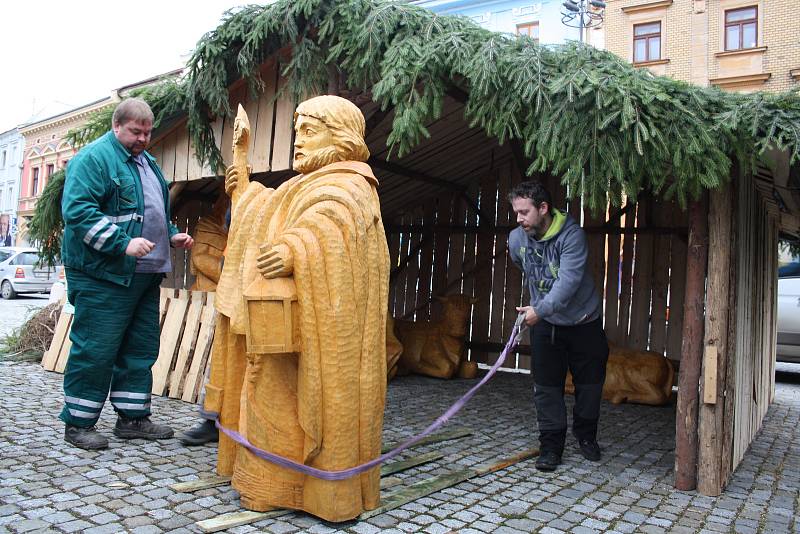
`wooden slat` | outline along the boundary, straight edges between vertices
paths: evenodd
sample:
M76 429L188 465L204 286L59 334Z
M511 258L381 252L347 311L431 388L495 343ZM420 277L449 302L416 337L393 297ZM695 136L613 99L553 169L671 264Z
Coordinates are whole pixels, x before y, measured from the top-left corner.
M619 345L626 346L628 341L630 309L632 284L634 240L634 235L627 234L622 237L622 259L620 293L620 303L618 309L618 317L617 338L613 341ZM635 211L629 211L624 217L624 228L632 228L635 226Z
M616 342L619 338L619 333L618 316L620 300L621 253L620 249L621 239L621 234L610 233L607 237L607 251L606 272L605 289L604 293L605 299L604 326L608 339ZM620 221L615 220L612 225L615 228L619 227Z
M205 293L198 291L192 291L190 294L190 302L185 321L185 325L178 351L175 366L170 378L169 395L172 398L181 398L181 387L185 381L186 374L190 367L191 363L191 357L196 346L197 338L201 324L201 313L204 305L205 297Z
M420 251L419 247L426 234L417 232L411 235L409 255L406 270L406 282L404 294L405 295L404 310L404 317L410 320L414 318L408 314L412 314L416 306L418 275L419 271ZM420 225L424 223L424 215L421 208L414 210L412 220L414 224Z
M251 142L250 162L254 173L268 172L270 168L272 151L272 140L276 103L274 99L278 74L275 62L271 61L262 68L261 74L264 85L264 90L258 98L258 119L256 123L250 122L255 125L254 132Z
M166 136L162 144L163 150L162 160L160 166L165 179L169 182L174 181L175 171L176 150L177 132L174 131Z
M462 292L462 277L465 271L464 258L464 251L465 235L462 233L454 233L450 235L448 255L449 258L447 268L447 283L450 293L458 293ZM450 222L453 225L463 225L466 220L466 207L464 201L460 196L456 196L453 201L453 208Z
M206 303L201 314L201 324L196 343L192 356L191 364L185 378L183 389L181 393L181 399L187 402L195 402L199 391L202 386L206 367L209 359L213 341L215 324L214 293L208 293L206 297Z
M507 235L498 232L495 236L491 300L492 306L490 318L488 340L495 342L503 341L505 324L504 315L506 310L505 301L507 293L506 278L508 254L507 247ZM509 224L511 210L507 198L511 182L511 164L504 164L499 170L497 177L497 212L495 226L504 226ZM508 358L502 367L509 368L516 368L515 358ZM498 355L492 355L488 361L495 362Z
M653 236L645 234L636 234L633 285L633 292L630 315L630 328L627 346L640 350L646 350L648 345L650 318L650 308L652 281ZM639 202L637 213L637 226L642 227L649 226L652 201L648 198Z
M188 130L184 127L177 129L176 134L174 176L173 181L186 181L188 177L189 147L189 141Z
M651 317L649 349L655 352L664 353L666 346L667 324L667 302L669 282L669 272L672 235L657 235L654 239L654 252L652 260L652 272ZM671 211L676 208L671 202L655 201L653 205L653 220L656 226L663 227L669 227L671 220Z
M57 322L51 343L48 349L44 354L42 358L41 364L44 369L50 371L55 370L59 355L62 347L69 334L71 322L73 315L62 311Z
M286 82L285 78L281 77L278 82L277 89L279 97L276 103L271 167L272 172L291 169L291 165L293 150L293 115L295 108L295 103L287 91L280 92L285 87Z
M424 205L422 223L426 228L423 234L423 238L424 244L420 250L419 265L419 270L417 276L417 291L414 309L417 310L416 315L416 320L429 320L431 316L429 303L431 295L432 272L433 268L434 229L436 218L436 199L430 199Z
M55 367L55 372L60 373L64 373L65 367L66 367L70 351L72 346L72 342L68 333L61 347Z
M448 263L447 259L448 249L450 242L450 233L440 227L450 224L453 206L454 197L452 193L445 193L438 198L436 219L437 229L434 236L435 243L434 246L432 292L432 296L441 296L445 294L447 286L447 277Z
M182 332L185 314L188 303L188 292L180 289L178 297L171 299L161 333L159 355L152 369L153 380L152 393L164 396L178 341Z
M685 298L686 276L685 268L688 252L687 238L683 236L674 236L671 243L669 295L669 315L667 329L666 356L672 360L680 360L683 322L683 306ZM675 207L672 211L672 226L685 226L688 219L688 213Z
M194 145L190 141L189 148L189 156L187 164L187 180L197 180L203 178L203 170L197 157L196 152Z
M474 297L478 300L473 309L471 341L482 342L488 341L490 316L489 312L492 289L492 276L491 263L494 251L494 235L488 232L478 233L477 240L476 265L483 267L474 277L475 289ZM495 226L495 217L497 206L496 192L497 172L493 171L484 175L480 181L480 206L481 212L486 219L482 222L490 228ZM476 362L487 362L488 353L481 351L472 350Z

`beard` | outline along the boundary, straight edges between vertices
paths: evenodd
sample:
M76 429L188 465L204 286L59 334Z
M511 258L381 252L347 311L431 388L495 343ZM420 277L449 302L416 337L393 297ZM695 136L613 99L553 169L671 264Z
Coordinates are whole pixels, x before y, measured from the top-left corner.
M325 166L343 159L334 145L315 151L301 159L293 161L293 169L302 174L307 174Z

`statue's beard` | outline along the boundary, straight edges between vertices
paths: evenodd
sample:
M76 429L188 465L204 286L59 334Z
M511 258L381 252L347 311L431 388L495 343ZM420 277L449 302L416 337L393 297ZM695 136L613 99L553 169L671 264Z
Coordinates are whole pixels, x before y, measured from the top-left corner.
M307 155L303 158L293 162L293 169L299 173L306 174L317 170L329 164L343 160L335 146L330 146L325 148L317 150Z

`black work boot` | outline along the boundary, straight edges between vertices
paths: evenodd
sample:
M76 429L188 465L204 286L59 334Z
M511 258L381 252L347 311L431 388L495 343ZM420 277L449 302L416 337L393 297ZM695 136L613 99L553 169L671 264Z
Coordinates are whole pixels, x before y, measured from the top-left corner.
M579 450L584 457L585 458L590 461L596 462L601 460L601 450L596 440L591 438L585 438L583 439L578 439Z
M97 432L94 426L86 428L78 427L70 425L66 425L64 438L66 442L85 450L96 450L108 448L108 439Z
M561 455L552 451L542 451L537 459L535 466L537 470L550 472L555 471L557 467L561 464Z
M180 438L180 442L185 445L201 445L212 442L217 442L219 438L218 431L213 420L203 419L204 420L182 434Z
M139 438L149 440L158 440L172 438L174 433L173 429L168 426L155 424L151 422L149 416L131 419L119 415L113 431L114 435L123 439L135 439Z

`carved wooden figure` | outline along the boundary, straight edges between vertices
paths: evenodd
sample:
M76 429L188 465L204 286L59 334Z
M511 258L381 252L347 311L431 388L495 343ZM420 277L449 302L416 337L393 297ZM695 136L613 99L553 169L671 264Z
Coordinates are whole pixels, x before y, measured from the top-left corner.
M435 321L417 321L395 320L395 334L402 345L403 351L398 362L398 374L406 374L410 372L440 378L452 378L464 365L463 378L472 378L470 370L474 373L477 368L464 362L465 350L465 342L471 307L477 300L465 295L451 295L437 298L444 306L441 318Z
M603 399L607 400L614 404L619 404L623 402L653 405L666 405L670 400L674 378L674 370L670 360L655 352L630 349L609 344L610 351L606 371L606 378L603 390ZM572 376L568 373L565 389L566 393L574 394L574 386L572 380Z
M386 384L386 336L389 258L381 217L376 178L365 162L370 155L363 139L366 124L360 110L345 98L323 95L300 103L295 114L295 147L293 168L301 173L272 190L249 180L247 171L230 172L226 183L231 188L234 202L227 255L215 302L222 313L230 313L230 331L247 351L245 376L240 399L229 399L226 392L224 403L241 401L239 432L257 447L323 470L342 470L373 459L380 455ZM274 507L301 509L330 521L348 520L379 505L379 467L343 481L325 481L271 464L239 446L234 464L232 483L245 507L259 512Z
M211 292L215 291L222 271L222 261L227 241L227 230L225 226L225 215L231 200L224 194L220 194L212 209L212 213L200 218L194 230L195 243L191 255L190 271L196 276L195 281L190 290Z

